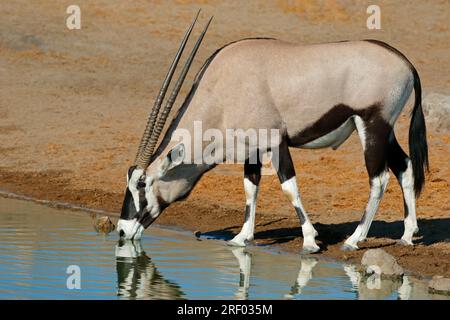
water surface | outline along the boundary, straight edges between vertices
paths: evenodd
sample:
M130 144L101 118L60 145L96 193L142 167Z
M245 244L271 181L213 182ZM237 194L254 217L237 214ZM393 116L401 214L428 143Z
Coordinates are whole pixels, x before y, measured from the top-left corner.
M94 230L91 217L87 213L55 209L22 200L0 198L0 299L417 299L446 298L442 296L428 294L426 282L405 276L402 281L393 282L375 278L363 279L354 266L290 253L282 253L262 247L237 248L227 247L223 241L206 239L197 239L190 233L152 227L146 231L141 241L137 243L130 242L118 243L116 232L107 236L98 234ZM70 289L66 283L71 275L67 273L69 266L77 266L80 271L80 289Z

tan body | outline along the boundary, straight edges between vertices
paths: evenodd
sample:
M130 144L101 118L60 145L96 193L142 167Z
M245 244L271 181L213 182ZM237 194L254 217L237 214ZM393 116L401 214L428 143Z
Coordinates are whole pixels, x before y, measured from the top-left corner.
M413 78L407 64L394 54L377 45L365 41L332 43L312 45L298 45L276 40L242 40L231 44L220 51L210 64L202 78L192 100L177 127L192 131L194 121L202 121L203 130L214 128L224 131L228 128L239 128L245 130L251 128L276 128L286 133L290 140L294 140L304 130L311 126L336 105L343 104L357 110L365 109L379 102L383 106L382 115L392 125L413 88ZM291 145L299 148L303 145ZM390 66L387 71L386 65Z

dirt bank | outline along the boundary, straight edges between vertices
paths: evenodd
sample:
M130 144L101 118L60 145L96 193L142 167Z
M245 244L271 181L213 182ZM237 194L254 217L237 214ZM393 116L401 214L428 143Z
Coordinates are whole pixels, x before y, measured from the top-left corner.
M203 8L204 16L214 14L215 19L193 68L197 69L205 58L217 48L230 41L251 36L266 36L307 43L349 39L376 38L390 43L406 54L418 69L425 92L438 92L449 95L450 74L448 5L446 1L423 1L414 5L407 1L387 1L381 6L383 22L381 31L368 31L365 24L367 3L363 1L274 1L270 2L214 1L136 1L129 3L107 0L77 1L82 11L82 30L69 31L65 26L65 7L60 1L34 1L32 6L25 1L5 0L0 8L0 188L42 199L56 200L118 212L122 200L126 169L133 159L149 107L181 35L199 6ZM338 150L292 150L303 200L319 233L319 243L323 249L320 255L343 259L359 259L364 250L345 254L338 248L355 227L367 200L369 188L359 141L353 136ZM430 125L428 134L431 168L424 193L418 202L419 234L414 241L419 244L413 248L397 246L394 241L402 235L403 203L399 186L393 177L363 248L381 246L398 258L404 267L421 274L450 276L449 150L450 136L436 133ZM204 176L188 199L167 209L157 222L228 237L237 232L243 222L244 194L242 184L242 169L238 166L220 166ZM295 213L281 192L276 176L264 176L258 200L256 242L279 245L296 250L301 248L301 234ZM395 128L401 144L407 146L408 113L410 102Z

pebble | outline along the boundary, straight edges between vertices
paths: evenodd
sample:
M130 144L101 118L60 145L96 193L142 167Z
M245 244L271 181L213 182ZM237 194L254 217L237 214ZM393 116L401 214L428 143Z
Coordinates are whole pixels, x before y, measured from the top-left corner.
M435 130L442 133L450 133L450 121L449 117L450 113L450 96L445 95L437 93L429 93L423 100L423 110L427 124Z
M97 232L107 234L115 230L115 226L111 220L108 216L103 216L97 219L94 219L94 227Z
M195 237L199 238L201 235L201 231L198 231L198 230L194 232Z
M399 265L394 257L382 249L368 249L364 254L362 258L361 262L367 274L377 274L381 276L394 277L398 277L403 276L404 272L403 268Z
M434 293L449 295L450 295L450 278L445 278L442 276L435 276L429 281L428 285L429 289L429 292Z

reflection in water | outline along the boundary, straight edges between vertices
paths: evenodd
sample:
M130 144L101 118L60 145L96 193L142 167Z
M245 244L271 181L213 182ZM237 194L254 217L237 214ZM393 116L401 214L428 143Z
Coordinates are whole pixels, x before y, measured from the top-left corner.
M238 262L240 271L240 277L239 286L237 291L235 295L237 299L249 299L250 278L252 263L252 255L244 248L238 247L240 248L233 248L232 252ZM285 298L291 299L294 298L294 295L300 294L303 287L307 286L308 282L312 277L312 271L318 262L316 258L305 258L301 260L301 265L300 270L294 284L291 288L290 293L285 295Z
M185 294L179 285L171 281L165 279L155 265L142 249L140 241L120 241L116 247L116 265L118 280L118 296L123 298L142 299L185 299ZM379 274L375 273L369 277L363 276L354 265L344 265L343 270L350 281L357 298L362 300L395 298L405 300L412 298L411 293L414 285L407 276L403 276L402 280L390 280L381 278ZM236 283L235 298L242 300L251 298L248 292L252 286L251 274L254 261L252 253L245 248L231 248L231 252L237 261L239 268L239 279ZM295 279L291 284L290 289L287 285L284 299L291 299L302 298L304 288L313 289L316 285L308 286L314 279L314 269L320 264L317 259L310 257L302 257L300 261L300 267ZM319 267L316 277L320 278L323 271Z
M344 270L350 279L352 286L358 293L358 299L362 300L385 299L396 293L397 295L397 299L406 300L410 299L412 287L410 282L408 276L403 276L402 279L395 280L383 279L379 273L375 272L371 275L364 278L354 265L344 265Z
M251 266L252 260L251 253L245 251L245 248L239 247L232 249L232 252L239 264L240 274L239 286L237 291L235 295L237 299L244 300L248 299L248 292L250 285L250 280Z
M302 288L306 287L308 283L311 279L313 274L312 272L314 268L317 264L318 263L317 259L313 258L305 258L301 260L301 267L298 275L294 285L292 286L289 294L285 295L285 297L289 299L294 297L294 295L301 294L302 290Z
M343 267L346 274L350 280L353 289L357 294L357 298L363 300L392 298L393 295L401 300L408 300L412 298L412 292L414 284L408 276L403 276L402 279L395 280L383 279L377 272L365 278L358 270L356 266L352 265L344 265ZM240 279L238 289L235 295L237 299L248 299L249 295L250 281L252 265L252 255L244 248L235 248L231 251L239 263ZM310 257L302 257L300 264L300 268L297 277L288 294L283 295L287 299L293 299L297 296L302 294L302 289L307 287L309 282L313 279L313 271L317 264L319 263L317 259Z
M179 286L165 279L157 269L151 260L142 249L140 241L120 241L116 247L116 265L118 280L118 290L117 295L121 297L137 299L167 299L174 300L183 298L184 294Z
M376 274L367 279L360 276L355 267L344 266L340 263L266 249L261 247L233 248L224 245L224 241L198 239L187 233L154 227L141 241L149 256L144 253L140 242L126 242L117 244L116 236L99 235L92 229L91 218L84 213L53 209L22 201L0 198L0 299L231 299L359 299L448 299L448 297L429 293L427 281L408 276L396 283L380 279ZM66 285L67 279L67 267L71 265L78 265L82 272L82 290L69 290ZM110 253L116 246L116 256Z

